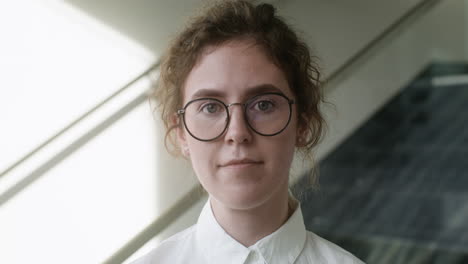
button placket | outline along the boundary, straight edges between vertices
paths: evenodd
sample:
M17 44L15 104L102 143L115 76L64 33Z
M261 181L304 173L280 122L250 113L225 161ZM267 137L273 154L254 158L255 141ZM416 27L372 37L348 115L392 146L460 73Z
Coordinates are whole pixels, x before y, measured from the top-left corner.
M250 257L251 263L256 264L264 264L266 263L263 259L258 251L254 250L250 252Z

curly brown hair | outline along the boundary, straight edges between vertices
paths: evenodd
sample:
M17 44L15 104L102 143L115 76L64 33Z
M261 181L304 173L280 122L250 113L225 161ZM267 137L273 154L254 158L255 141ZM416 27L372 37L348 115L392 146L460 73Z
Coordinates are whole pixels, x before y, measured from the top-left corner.
M263 48L269 58L284 72L290 87L297 100L298 118L299 126L304 128L303 143L298 149L308 158L313 161L312 149L319 143L323 136L326 123L319 109L319 103L324 102L319 69L306 44L276 13L275 8L269 4L254 4L248 1L237 0L233 1L218 1L203 9L201 14L193 18L182 32L173 39L161 60L160 74L155 86L153 99L157 101L157 107L167 130L165 138L165 145L167 150L178 157L181 153L173 132L180 124L175 116L177 109L183 108L183 86L188 75L201 56L206 47L220 45L228 41L246 38L252 40ZM172 149L167 145L169 139Z

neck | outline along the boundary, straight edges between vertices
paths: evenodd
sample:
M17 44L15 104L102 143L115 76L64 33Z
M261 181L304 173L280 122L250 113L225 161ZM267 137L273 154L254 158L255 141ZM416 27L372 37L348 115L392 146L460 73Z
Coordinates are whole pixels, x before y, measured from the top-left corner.
M284 224L293 212L292 208L290 209L288 205L288 194L287 190L262 204L254 208L246 209L233 209L226 206L215 199L210 199L213 213L217 221L228 234L244 246L249 247L264 237L274 232Z

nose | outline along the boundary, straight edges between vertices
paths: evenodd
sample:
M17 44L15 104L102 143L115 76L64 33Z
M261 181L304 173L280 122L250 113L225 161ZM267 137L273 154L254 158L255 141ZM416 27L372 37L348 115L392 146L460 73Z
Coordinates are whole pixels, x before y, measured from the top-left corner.
M233 103L228 106L230 119L227 130L225 135L225 139L227 142L244 143L250 142L252 139L252 132L248 126L247 122L245 119L244 113L243 104L239 103Z

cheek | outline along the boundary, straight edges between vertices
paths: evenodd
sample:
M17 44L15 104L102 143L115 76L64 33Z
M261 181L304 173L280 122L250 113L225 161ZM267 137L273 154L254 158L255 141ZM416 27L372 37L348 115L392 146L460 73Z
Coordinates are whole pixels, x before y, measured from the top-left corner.
M216 148L212 147L211 145L204 142L194 141L189 141L188 144L190 151L190 158L192 165L192 167L196 174L199 178L210 174L213 168L216 155Z
M269 161L269 166L270 170L287 174L292 161L295 150L295 143L296 139L295 135L292 131L286 130L281 134L275 137L269 138L264 138L263 144L258 144L265 146L262 148L263 156L268 157Z
M279 135L281 136L278 140L278 144L276 144L278 156L277 157L279 161L277 162L281 162L283 166L289 166L285 169L288 169L289 171L289 167L292 161L295 152L296 144L296 137L297 131L296 126L296 122L292 120L291 124L290 122L290 127L284 131L283 132L283 133Z

